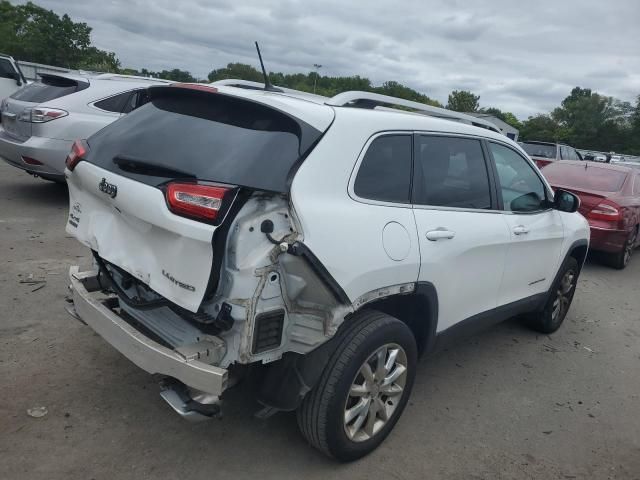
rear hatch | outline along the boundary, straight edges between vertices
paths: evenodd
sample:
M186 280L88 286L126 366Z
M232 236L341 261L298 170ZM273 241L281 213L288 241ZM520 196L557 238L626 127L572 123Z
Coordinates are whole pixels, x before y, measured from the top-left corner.
M519 142L520 145L536 164L540 168L545 167L556 160L557 156L557 145L543 142Z
M7 134L12 138L21 142L28 140L32 134L32 125L30 112L36 107L42 104L74 93L89 87L89 81L67 77L63 75L41 74L41 80L27 85L5 100L2 111L2 126Z
M151 295L140 294L139 298L152 298L154 293L194 313L215 287L226 240L226 231L234 213L250 192L260 191L286 195L292 173L332 122L333 112L328 106L312 105L314 127L299 117L287 113L286 101L278 108L264 103L260 97L266 93L233 95L202 86L192 87L150 87L150 102L100 131L88 139L82 161L67 175L70 198L70 212L66 230L95 252L99 260L127 273L153 291ZM218 209L211 218L201 212L216 205Z

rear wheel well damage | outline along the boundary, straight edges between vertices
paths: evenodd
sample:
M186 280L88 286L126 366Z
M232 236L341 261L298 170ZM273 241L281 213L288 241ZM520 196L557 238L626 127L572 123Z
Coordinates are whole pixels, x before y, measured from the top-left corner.
M394 295L366 304L363 308L381 311L405 323L411 330L416 340L420 356L432 349L435 342L438 311L438 303L436 289L430 282L417 283L414 293Z
M339 342L339 337L353 325L353 321L366 311L379 311L398 319L407 325L413 333L420 355L429 351L435 346L438 306L437 294L433 285L425 282L417 284L413 292L393 295L367 303L356 311L346 316L333 337L315 349L305 354L289 352L284 354L280 360L263 367L267 370L261 376L258 399L262 404L275 410L293 411L298 407L307 393L316 385L329 359Z

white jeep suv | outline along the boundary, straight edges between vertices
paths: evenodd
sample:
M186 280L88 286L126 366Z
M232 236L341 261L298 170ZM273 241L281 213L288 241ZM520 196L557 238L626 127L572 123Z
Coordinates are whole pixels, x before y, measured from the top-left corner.
M163 377L161 395L179 414L194 420L217 415L225 391L251 370L260 383L258 400L264 407L260 414L296 410L301 432L312 445L340 460L353 460L373 450L384 440L402 413L412 389L418 356L479 327L523 314L534 328L550 334L560 326L570 305L588 246L589 226L576 211L579 201L572 193L552 190L522 148L479 119L391 97L351 91L332 98L234 87L181 84L148 88L150 102L83 141L76 142L66 164L71 205L66 230L94 252L95 270L84 272L73 266L70 275L75 314L140 368Z

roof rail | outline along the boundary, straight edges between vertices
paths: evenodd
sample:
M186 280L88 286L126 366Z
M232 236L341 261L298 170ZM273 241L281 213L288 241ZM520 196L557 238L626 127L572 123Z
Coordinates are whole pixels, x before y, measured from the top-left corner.
M332 106L348 106L373 109L377 107L392 107L396 106L405 107L415 110L415 113L450 120L466 123L491 130L502 134L498 128L492 123L470 115L417 102L376 93L359 91L348 91L336 95L328 100L326 103Z
M165 83L174 83L174 81L164 79L149 77L140 76L110 73L97 73L94 78L99 79L108 79L137 80L154 82Z

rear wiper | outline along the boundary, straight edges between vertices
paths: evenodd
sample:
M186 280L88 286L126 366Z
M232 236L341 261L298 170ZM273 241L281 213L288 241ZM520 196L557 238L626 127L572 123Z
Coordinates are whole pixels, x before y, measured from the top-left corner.
M113 163L117 165L121 169L128 172L143 175L171 178L196 178L195 174L176 169L160 165L147 161L121 155L119 155L113 158Z

